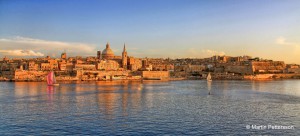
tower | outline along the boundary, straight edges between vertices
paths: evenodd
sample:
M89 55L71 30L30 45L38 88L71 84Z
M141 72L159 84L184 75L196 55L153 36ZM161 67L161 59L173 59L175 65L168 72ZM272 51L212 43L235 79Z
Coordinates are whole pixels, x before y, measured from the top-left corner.
M67 59L66 49L61 55L61 59Z
M97 51L97 59L101 60L101 51Z
M124 46L122 54L122 65L124 69L127 69L127 53L125 44L124 42Z

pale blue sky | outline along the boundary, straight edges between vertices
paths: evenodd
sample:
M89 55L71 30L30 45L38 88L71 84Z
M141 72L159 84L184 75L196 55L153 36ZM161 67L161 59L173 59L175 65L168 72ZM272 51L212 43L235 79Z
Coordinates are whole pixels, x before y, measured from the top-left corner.
M234 56L243 55L258 56L268 59L283 60L289 63L300 63L300 0L87 0L0 0L0 49L1 57L5 55L18 57L19 52L26 54L23 50L33 50L33 56L39 53L46 55L59 56L60 51L66 49L71 56L80 55L86 56L96 54L95 50L103 50L107 41L109 41L116 55L120 55L124 42L126 43L129 55L140 57L169 57L173 58L186 57L208 57L217 54Z

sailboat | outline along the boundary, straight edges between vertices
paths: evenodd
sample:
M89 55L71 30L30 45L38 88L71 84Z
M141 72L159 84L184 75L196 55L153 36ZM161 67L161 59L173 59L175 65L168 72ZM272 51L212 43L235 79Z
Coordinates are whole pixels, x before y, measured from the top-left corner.
M211 95L211 86L212 80L210 72L209 72L207 76L207 82L209 93L207 94Z
M212 80L210 72L209 73L207 76L207 81L211 82Z
M51 71L47 76L47 82L48 86L58 86L59 85L56 81L56 79L53 71Z

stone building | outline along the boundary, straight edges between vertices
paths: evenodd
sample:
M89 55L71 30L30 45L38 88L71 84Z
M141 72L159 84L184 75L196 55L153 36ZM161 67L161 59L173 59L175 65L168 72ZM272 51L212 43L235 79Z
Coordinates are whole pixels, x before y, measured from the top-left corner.
M41 63L41 70L44 71L50 71L51 70L50 63Z
M67 55L66 52L63 52L61 55L61 59L67 59Z
M31 71L36 71L40 69L38 64L34 61L32 60L33 61L29 61L28 66L28 70Z
M163 58L154 59L148 59L148 58L143 62L145 67L145 65L149 65L150 66L151 64L152 70L157 71L173 71L174 69L174 64L169 61L171 60L167 59L161 59Z
M127 62L128 68L133 71L136 71L142 68L142 60L138 58L130 57L128 57Z
M60 62L59 63L59 70L64 71L66 70L66 62L64 61Z
M291 65L287 65L286 68L286 72L289 73L295 73L299 74L300 72L300 66L295 64L289 64Z
M284 62L282 61L251 61L250 65L252 66L253 73L283 73L285 68L286 68L286 66Z
M192 72L202 72L207 68L203 65L193 65L190 64L186 65L179 65L175 66L174 71L177 72L182 72L180 71L189 72L187 73Z
M104 70L102 71L106 70L104 71L109 70L118 70L120 68L120 64L117 62L113 60L101 60L100 62L96 64L97 71L98 70Z
M96 70L96 66L93 64L75 64L75 69L78 70Z

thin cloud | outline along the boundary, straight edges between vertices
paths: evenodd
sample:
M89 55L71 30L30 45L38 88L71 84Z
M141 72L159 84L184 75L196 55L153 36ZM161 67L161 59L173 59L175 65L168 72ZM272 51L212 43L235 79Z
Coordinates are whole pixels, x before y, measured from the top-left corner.
M22 52L31 51L41 53L39 54L35 54L38 55L45 54L53 56L53 54L57 54L54 56L59 56L59 55L62 51L67 50L67 53L73 55L85 55L96 54L96 49L94 45L82 43L65 42L57 41L52 41L25 37L15 36L17 37L9 38L4 38L0 39L1 50L2 49L8 50L5 52L12 51L19 52L19 54L22 54ZM10 53L12 54L16 54L17 56L17 53Z
M221 56L225 55L225 52L223 51L218 51L212 50L206 49L208 50L203 50L200 52L205 53L211 55L217 55Z
M0 50L0 53L6 56L44 56L44 54L39 52L35 52L32 50Z
M286 38L282 37L278 37L275 41L276 44L283 45L296 46L300 46L296 43L290 42L287 42Z
M222 56L226 54L225 53L224 51L219 51L208 49L203 49L201 50L193 48L191 48L187 50L186 55L185 57L196 58L194 57L201 58L210 57L216 55Z
M287 39L286 38L281 36L282 37L277 37L279 38L275 39L275 43L279 45L286 45L284 46L289 47L290 51L289 56L290 61L294 63L297 62L299 63L299 56L300 48L300 44L298 43L287 41Z

